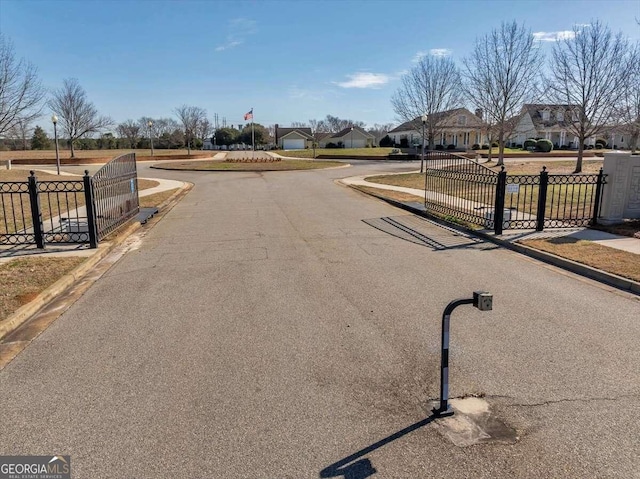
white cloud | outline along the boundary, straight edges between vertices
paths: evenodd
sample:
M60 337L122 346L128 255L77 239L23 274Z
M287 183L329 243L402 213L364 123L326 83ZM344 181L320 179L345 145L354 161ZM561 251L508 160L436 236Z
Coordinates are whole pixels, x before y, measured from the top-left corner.
M354 74L346 75L350 80L343 82L331 82L343 88L378 88L388 83L390 79L388 75L380 73L359 72Z
M417 63L424 57L428 54L427 52L423 51L418 51L412 60L413 63Z
M435 49L431 49L429 52L430 55L438 57L443 57L448 56L453 52L449 49L443 48L439 48Z
M243 43L243 42L239 40L234 40L236 41L229 41L226 43L215 48L215 51L223 51L237 46Z
M236 47L244 43L247 36L254 34L257 31L256 26L256 21L244 18L237 18L229 21L227 28L229 32L224 43L216 47L214 51L222 51Z
M546 32L534 32L533 35L535 41L542 42L554 42L564 40L571 39L575 37L575 31L571 30L564 30L566 31Z

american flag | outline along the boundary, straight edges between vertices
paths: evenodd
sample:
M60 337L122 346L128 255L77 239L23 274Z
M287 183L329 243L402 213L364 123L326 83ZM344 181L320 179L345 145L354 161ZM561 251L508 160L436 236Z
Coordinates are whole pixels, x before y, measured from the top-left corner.
M245 121L251 119L253 119L253 109L252 109L244 115L244 119Z

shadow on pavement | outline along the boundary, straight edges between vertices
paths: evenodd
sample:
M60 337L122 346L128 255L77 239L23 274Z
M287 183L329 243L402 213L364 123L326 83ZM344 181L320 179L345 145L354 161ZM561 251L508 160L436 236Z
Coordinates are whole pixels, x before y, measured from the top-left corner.
M366 455L434 421L437 417L432 415L366 447L355 453L340 460L321 470L319 477L324 478L344 477L344 479L365 479L374 475L377 471L368 458L362 458Z

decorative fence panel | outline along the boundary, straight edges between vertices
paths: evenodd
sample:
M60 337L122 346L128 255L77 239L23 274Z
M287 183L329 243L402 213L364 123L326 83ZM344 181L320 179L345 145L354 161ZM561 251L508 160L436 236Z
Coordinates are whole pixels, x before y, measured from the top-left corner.
M491 229L500 235L504 229L535 229L541 232L545 227L564 228L596 224L602 190L607 178L601 171L597 174L549 174L544 167L539 175L508 175L504 168L498 173L464 157L445 153L430 152L428 156L425 183L425 206L428 210Z
M95 248L100 240L137 214L139 210L138 199L137 173L134 154L127 154L113 160L107 164L92 177L85 170L85 176L77 180L53 180L39 181L33 171L26 181L0 182L0 245L36 244L38 248L44 248L46 244L65 243L89 243L90 247Z
M92 178L92 192L94 200L94 210L98 241L139 213L139 204L136 161L134 152L117 157L108 163L97 172Z

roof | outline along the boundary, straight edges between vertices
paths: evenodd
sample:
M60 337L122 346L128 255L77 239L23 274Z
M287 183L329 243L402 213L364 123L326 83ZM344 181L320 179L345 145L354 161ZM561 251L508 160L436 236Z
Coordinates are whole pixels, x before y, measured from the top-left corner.
M478 118L478 124L474 125L468 124L467 127L474 126L481 126L482 120L472 113L466 108L455 108L457 109L448 110L441 112L439 112L429 115L429 120L433 119L436 124L453 116L464 113L472 116ZM418 131L421 129L422 121L421 117L417 117L412 120L405 122L387 133L395 133L407 131ZM451 126L457 126L456 124Z
M286 128L278 127L275 133L276 141L281 138L293 132L298 132L302 136L309 139L312 139L312 133L311 128L306 127L302 127L292 128L294 127Z
M286 130L290 130L286 133L284 134L279 134L278 137L279 139L283 138L292 134L297 134L300 136L309 140L313 139L311 135L306 133L303 129L295 129L291 128ZM280 129L279 128L278 133L280 133Z
M571 113L577 109L579 109L579 105L563 104L525 104L523 107L523 113L528 113L536 129L540 128L561 127L566 127L571 126L573 122ZM550 110L551 114L549 120L544 121L541 112L545 110ZM561 121L557 121L556 113L559 111L563 111L565 120Z
M362 128L358 126L350 126L334 134L330 137L335 138L342 138L351 133L352 129L359 132L366 137L371 138L374 136L367 132Z

